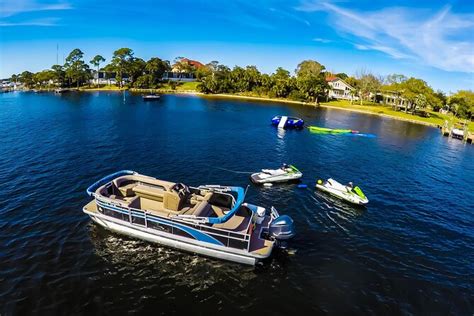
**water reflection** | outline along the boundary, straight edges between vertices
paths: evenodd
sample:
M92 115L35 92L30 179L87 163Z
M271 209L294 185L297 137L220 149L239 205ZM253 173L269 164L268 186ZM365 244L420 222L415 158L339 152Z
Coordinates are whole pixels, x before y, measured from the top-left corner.
M254 267L208 258L189 253L183 252L156 244L143 241L111 232L95 224L90 224L89 236L96 254L106 262L108 267L121 272L124 278L141 279L145 276L149 278L159 280L163 278L172 279L178 285L197 290L203 290L218 283L238 278L238 282L241 287L245 287L257 277Z

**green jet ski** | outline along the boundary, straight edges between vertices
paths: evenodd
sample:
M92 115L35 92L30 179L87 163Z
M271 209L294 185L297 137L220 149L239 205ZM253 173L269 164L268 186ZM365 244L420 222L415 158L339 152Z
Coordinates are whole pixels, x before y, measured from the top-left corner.
M353 204L360 205L366 205L369 201L365 195L362 191L358 186L353 187L351 182L349 185L343 185L333 179L329 178L329 179L325 181L319 179L316 184L316 188L320 190L330 194L338 198Z

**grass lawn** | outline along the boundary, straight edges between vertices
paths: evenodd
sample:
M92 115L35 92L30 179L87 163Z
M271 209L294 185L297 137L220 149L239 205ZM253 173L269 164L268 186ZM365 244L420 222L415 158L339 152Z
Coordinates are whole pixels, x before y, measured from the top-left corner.
M197 87L199 83L200 82L183 82L177 84L175 91L179 92L180 91L197 91ZM173 90L171 86L167 83L168 84L164 84L159 90Z
M322 106L326 106L340 108L350 110L362 111L364 112L390 116L396 118L415 121L422 122L433 125L443 125L445 120L449 121L453 120L453 115L447 115L436 112L428 111L431 117L423 117L416 115L414 115L400 111L394 111L391 107L378 104L370 103L366 102L362 105L359 103L350 104L350 102L345 100L340 100L336 101L333 101L321 103ZM474 123L469 121L469 130L474 132ZM461 122L461 120L457 118L454 118L454 122Z
M88 87L81 87L80 90L89 91L115 91L124 90L124 88L120 89L118 86L114 85L102 85L98 88L95 86L92 85Z

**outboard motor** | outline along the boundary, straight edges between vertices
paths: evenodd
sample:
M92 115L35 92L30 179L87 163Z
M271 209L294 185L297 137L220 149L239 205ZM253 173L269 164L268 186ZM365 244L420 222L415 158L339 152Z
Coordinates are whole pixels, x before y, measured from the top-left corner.
M269 235L274 238L278 241L284 241L290 239L294 237L296 233L294 227L294 223L291 217L287 215L281 215L272 221L269 228Z

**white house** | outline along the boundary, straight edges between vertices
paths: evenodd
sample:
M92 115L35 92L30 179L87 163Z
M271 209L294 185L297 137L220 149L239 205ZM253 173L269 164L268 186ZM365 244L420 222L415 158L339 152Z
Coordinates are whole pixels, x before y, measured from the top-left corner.
M337 99L354 100L358 99L357 97L351 94L351 92L355 89L343 80L337 77L329 77L325 80L329 83L330 88L328 92L328 97L331 99Z
M95 71L93 74L93 78L89 80L90 83L96 85L114 85L118 84L116 78L115 80L116 74L115 72L111 72L99 71L100 72ZM123 74L123 83L129 82L128 81L128 76L127 74Z

